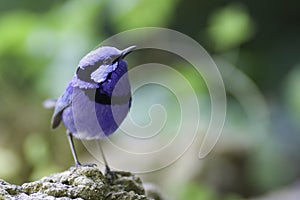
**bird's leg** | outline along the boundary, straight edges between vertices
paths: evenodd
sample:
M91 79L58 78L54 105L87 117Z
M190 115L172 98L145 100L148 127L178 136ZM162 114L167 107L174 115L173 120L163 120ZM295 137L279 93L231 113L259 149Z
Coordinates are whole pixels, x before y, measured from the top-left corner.
M72 133L68 130L67 129L67 134L71 150L75 163L75 167L85 166L86 167L93 167L97 166L96 164L92 163L82 165L78 160L77 154L75 150L74 142L73 141L73 137Z
M75 150L73 139L72 133L68 130L66 131L68 138L68 139L70 146L71 150L75 163L75 167L77 167L81 166L81 164L78 160L77 154Z
M98 143L99 145L99 147L101 154L102 157L106 168L106 171L110 171L110 169L107 161L102 147L100 142Z
M110 184L112 184L113 180L113 178L115 175L113 171L112 172L109 166L106 158L102 147L100 142L98 143L99 145L100 150L105 166L105 174L110 176L109 177Z

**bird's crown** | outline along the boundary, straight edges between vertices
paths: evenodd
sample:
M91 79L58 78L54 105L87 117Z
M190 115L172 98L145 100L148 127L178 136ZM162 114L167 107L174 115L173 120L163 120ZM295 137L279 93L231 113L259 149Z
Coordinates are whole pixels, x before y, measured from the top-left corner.
M135 46L131 46L122 50L120 50L114 47L108 46L102 46L90 52L80 60L76 73L79 79L80 79L87 82L93 82L100 83L105 80L108 74L115 70L118 64L117 62L122 59L136 48Z

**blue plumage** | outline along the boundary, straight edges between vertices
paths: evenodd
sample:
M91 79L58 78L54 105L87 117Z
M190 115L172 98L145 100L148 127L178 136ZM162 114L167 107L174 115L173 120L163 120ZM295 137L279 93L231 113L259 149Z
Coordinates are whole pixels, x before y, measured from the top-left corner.
M126 116L129 110L131 103L131 92L127 72L127 65L123 58L129 53L135 49L135 45L123 50L119 50L113 47L105 46L92 51L82 58L78 66L77 71L64 92L59 98L56 103L51 123L54 130L62 121L66 127L72 151L76 165L80 165L77 158L73 143L72 137L83 139L101 139L115 132Z

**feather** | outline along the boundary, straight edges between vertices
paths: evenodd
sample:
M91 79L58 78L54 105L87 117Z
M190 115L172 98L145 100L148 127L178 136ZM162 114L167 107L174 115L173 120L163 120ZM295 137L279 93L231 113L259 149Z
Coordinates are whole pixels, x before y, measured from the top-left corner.
M66 90L57 101L56 104L53 116L52 117L51 124L53 129L57 128L62 120L62 113L64 109L71 105L72 101L72 98L73 88L70 83Z
M48 109L56 108L55 107L58 99L56 98L54 99L48 99L43 102L43 106Z

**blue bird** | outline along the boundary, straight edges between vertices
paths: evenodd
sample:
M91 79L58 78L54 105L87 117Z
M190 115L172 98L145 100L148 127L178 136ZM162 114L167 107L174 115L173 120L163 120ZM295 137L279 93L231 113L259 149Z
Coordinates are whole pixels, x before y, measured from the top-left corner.
M82 58L74 75L63 94L56 100L49 100L44 103L45 107L54 107L54 113L52 117L51 124L53 129L57 128L62 120L67 130L67 134L70 146L76 167L81 165L78 159L73 142L73 138L89 140L98 139L102 139L108 136L117 130L129 111L131 104L131 91L127 73L128 69L124 57L134 50L136 46L131 46L123 50L108 46L103 46L92 51ZM104 155L102 148L100 148L107 172L111 172Z

